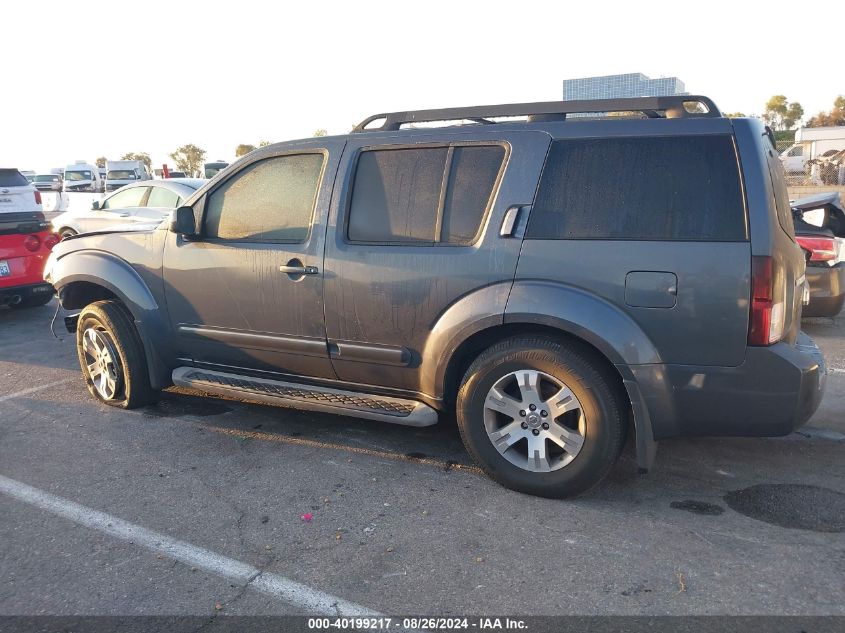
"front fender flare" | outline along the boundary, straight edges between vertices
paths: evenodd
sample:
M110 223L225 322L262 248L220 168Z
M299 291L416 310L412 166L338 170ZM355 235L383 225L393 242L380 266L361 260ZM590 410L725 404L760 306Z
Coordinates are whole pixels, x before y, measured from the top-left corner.
M44 278L53 285L62 301L64 297L64 290L75 282L85 282L105 288L119 299L131 313L145 351L152 387L158 389L170 384L169 372L162 360L153 343L154 338L160 338L170 330L150 289L135 269L122 259L107 252L91 250L81 250L71 252L49 262ZM78 308L85 307L80 305L67 306L63 307Z
M45 275L59 293L65 287L75 282L88 282L104 287L120 298L136 319L141 318L145 313L158 311L158 305L149 289L140 276L129 264L112 254L100 251L85 250L74 251L54 261Z

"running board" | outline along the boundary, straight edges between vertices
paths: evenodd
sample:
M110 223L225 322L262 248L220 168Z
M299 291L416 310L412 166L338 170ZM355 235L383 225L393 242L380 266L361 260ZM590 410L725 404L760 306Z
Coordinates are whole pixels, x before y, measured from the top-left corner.
M258 378L191 367L179 367L173 371L172 378L175 385L193 388L204 391L298 409L310 410L382 421L403 425L422 427L436 424L438 419L437 412L426 404L417 401L302 384Z

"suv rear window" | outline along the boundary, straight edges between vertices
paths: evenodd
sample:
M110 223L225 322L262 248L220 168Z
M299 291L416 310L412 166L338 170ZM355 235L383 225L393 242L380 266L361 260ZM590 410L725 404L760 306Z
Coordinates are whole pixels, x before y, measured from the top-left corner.
M784 232L794 241L794 224L783 166L776 153L772 150L767 148L767 161L772 182L778 218L780 224Z
M530 219L526 237L530 239L604 239L637 240L739 241L747 239L744 205L737 160L732 138L727 135L705 136L616 138L559 140L552 143Z
M28 186L30 183L17 169L0 169L0 187L7 187Z
M505 155L505 147L498 145L474 145L470 146L448 146L406 149L384 149L363 151L358 159L350 206L347 235L350 241L357 242L424 245L445 244L469 244L474 242L492 197Z

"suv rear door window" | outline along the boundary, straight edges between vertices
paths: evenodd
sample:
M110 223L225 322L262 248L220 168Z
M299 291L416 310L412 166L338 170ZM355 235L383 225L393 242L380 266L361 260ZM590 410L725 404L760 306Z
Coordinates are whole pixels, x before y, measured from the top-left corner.
M447 147L434 148L364 151L358 160L349 217L348 235L350 240L365 242L433 243L440 200L441 185L448 151Z
M443 210L441 242L468 244L473 242L479 229L485 213L490 203L505 154L504 146L461 146L454 147L450 172Z
M207 237L229 240L254 241L303 242L308 236L324 160L322 152L274 157L254 163L230 176L224 183L210 194L206 208L205 233Z
M366 150L358 158L349 211L347 235L350 241L373 243L431 245L439 243L468 244L474 241L492 197L505 155L505 147L497 145Z
M744 203L737 160L732 139L729 135L617 138L562 140L553 141L540 183L536 201L531 212L527 235L529 239L586 239L740 241L747 239Z

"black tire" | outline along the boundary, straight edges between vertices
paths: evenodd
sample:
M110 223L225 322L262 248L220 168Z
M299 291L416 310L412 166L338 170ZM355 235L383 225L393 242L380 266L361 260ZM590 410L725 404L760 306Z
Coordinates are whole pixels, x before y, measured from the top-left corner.
M471 456L491 478L508 488L524 493L551 498L565 498L584 493L599 483L618 459L625 441L627 403L624 399L618 381L592 351L584 346L534 336L507 339L487 349L471 365L465 373L457 398L456 408L458 426L464 443ZM556 470L535 472L516 465L498 451L485 426L485 401L491 388L511 373L532 369L552 377L570 389L579 402L583 415L578 420L583 429L582 444L574 458L561 451L561 456L571 460ZM526 438L523 445L526 449L531 438ZM514 450L521 448L517 442Z
M51 293L42 293L31 295L17 304L10 306L14 309L21 309L44 306L52 300L54 295Z
M150 385L148 369L143 346L130 314L123 305L115 301L99 301L89 305L80 312L76 336L78 360L89 392L106 405L127 409L132 409L154 402L156 394ZM113 364L116 377L113 397L104 397L96 387L89 371L84 344L84 338L88 330L93 328L117 358Z

